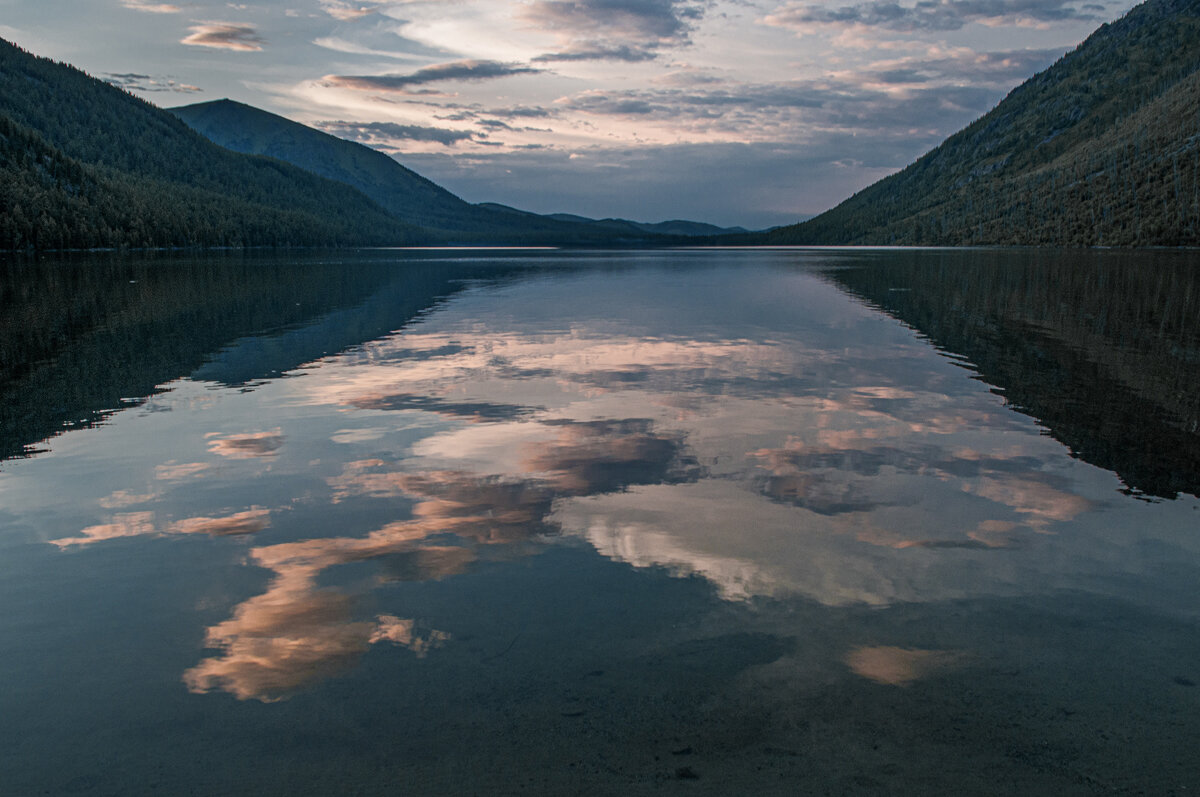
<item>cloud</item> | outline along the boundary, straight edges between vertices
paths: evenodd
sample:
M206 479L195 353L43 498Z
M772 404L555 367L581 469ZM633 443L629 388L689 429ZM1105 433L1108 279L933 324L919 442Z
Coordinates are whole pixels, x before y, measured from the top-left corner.
M475 81L505 77L513 75L537 73L541 70L515 63L505 63L487 60L463 60L424 67L410 74L366 76L329 75L323 78L325 85L364 91L405 92L408 87L443 81Z
M703 14L703 8L699 5L668 0L536 0L524 8L520 17L535 29L557 33L562 41L562 48L557 52L544 54L532 60L541 61L611 60L633 62L650 60L656 57L658 48L686 45L695 24Z
M191 33L180 41L181 44L247 52L263 50L264 40L251 25L225 22L209 22L189 27Z
M950 53L940 57L903 59L891 63L891 68L876 72L868 71L865 76L880 78L882 82L892 82L882 78L890 73L899 82L904 82L902 73L910 73L918 78L917 82L943 80L976 85L991 84L1006 87L1048 67L1063 54L1063 48L1051 48L986 52L963 51Z
M172 4L148 2L148 0L121 0L121 5L127 9L145 12L163 14L178 13L182 11L181 7Z
M204 90L196 86L179 82L171 78L153 76L135 73L107 73L104 78L106 82L129 91L150 92L196 93Z
M522 13L523 18L542 30L565 31L575 34L599 34L634 41L650 41L665 42L685 37L702 12L698 6L679 3L674 0L534 0Z
M600 60L632 62L639 62L651 60L657 57L657 53L650 47L625 45L608 46L598 45L573 45L559 52L542 54L530 59L535 62Z
M473 139L473 135L471 131L384 122L370 122L326 121L315 123L315 126L331 134L370 145L387 145L397 140L424 141L436 142L450 147L460 141Z
M1069 0L942 0L919 0L913 7L886 0L873 1L837 7L799 3L788 3L762 19L766 25L802 31L818 26L862 26L902 32L929 31L953 31L975 22L1017 25L1059 22L1071 20L1097 20L1095 14L1078 8Z

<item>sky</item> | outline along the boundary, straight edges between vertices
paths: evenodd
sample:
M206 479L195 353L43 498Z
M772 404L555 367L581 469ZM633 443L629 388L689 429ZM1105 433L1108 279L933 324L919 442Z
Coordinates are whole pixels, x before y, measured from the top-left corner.
M820 212L910 162L995 105L1006 93L1074 47L1099 25L1122 15L1133 3L1084 0L405 0L262 0L255 2L124 0L0 0L0 36L38 54L67 62L165 108L228 97L374 147L471 202L499 202L535 212L658 221L678 218L754 228L785 224Z

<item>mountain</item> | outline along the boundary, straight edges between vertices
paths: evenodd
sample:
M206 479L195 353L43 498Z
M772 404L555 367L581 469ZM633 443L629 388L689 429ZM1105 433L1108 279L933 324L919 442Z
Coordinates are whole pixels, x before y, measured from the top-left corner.
M268 156L332 180L352 186L373 199L392 214L418 225L442 228L453 228L476 216L471 205L377 150L336 137L251 106L227 99L166 109L191 128L216 144L239 153Z
M167 112L65 64L37 57L0 39L0 249L49 249L125 246L200 246L396 244L428 239L428 234L400 221L356 190L275 160L241 155L214 145Z
M238 152L272 157L356 188L402 220L438 231L447 240L474 243L614 244L645 243L669 243L672 239L656 237L682 235L665 229L657 230L635 225L611 225L577 217L566 219L536 214L490 203L472 205L395 161L392 157L359 143L345 140L246 104L224 99L168 109L192 128L218 145Z
M994 109L897 174L881 180L818 217L753 238L756 244L861 244L1139 246L1200 245L1200 0L1147 0L1115 22L1103 26L1054 65L1017 87Z
M684 220L670 220L654 223L640 222L617 218L609 218L598 220L567 213L546 214L551 219L609 226L615 229L630 229L654 234L693 237L748 233L745 227L721 227L707 223Z

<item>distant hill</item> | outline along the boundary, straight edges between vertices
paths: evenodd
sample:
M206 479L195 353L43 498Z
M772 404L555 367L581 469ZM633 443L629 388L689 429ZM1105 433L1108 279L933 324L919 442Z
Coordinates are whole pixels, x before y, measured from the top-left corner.
M399 244L429 239L427 233L399 221L357 190L274 160L241 155L214 145L167 112L71 67L35 56L0 39L0 249L49 249L127 246L187 246Z
M246 104L224 99L168 109L185 123L215 143L238 152L272 157L356 188L402 220L436 230L443 238L466 242L588 244L670 243L659 236L691 235L636 224L612 225L578 217L563 218L536 214L491 203L471 204L400 164L394 158L359 143L345 140Z
M671 220L654 223L640 222L616 218L609 218L598 220L572 214L557 213L547 215L548 218L564 221L610 226L616 229L632 229L655 234L692 237L747 233L747 229L743 227L722 227L706 223L683 220Z
M1148 0L1114 23L1104 25L1070 53L1011 92L997 107L897 174L876 183L816 218L754 237L752 242L771 244L863 244L1123 246L1200 245L1200 0Z

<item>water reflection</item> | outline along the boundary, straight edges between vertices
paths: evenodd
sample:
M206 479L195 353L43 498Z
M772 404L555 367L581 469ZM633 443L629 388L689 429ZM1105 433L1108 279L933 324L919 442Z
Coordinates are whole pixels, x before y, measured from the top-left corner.
M664 482L682 466L677 440L655 434L644 420L580 423L554 420L538 425L552 433L548 440L521 449L521 473L483 474L474 471L404 471L405 464L375 459L348 462L329 482L335 504L353 497L413 499L410 519L392 522L361 537L330 537L252 548L251 559L274 574L267 592L237 606L233 618L209 629L207 645L222 651L188 671L184 680L194 692L221 688L243 699L273 700L351 666L370 644L386 640L422 654L450 638L444 631L413 632L414 621L380 617L374 622L353 621L352 599L336 590L316 586L322 572L342 564L380 560L394 579L399 572L406 581L438 579L462 573L478 556L480 546L521 544L555 531L546 521L555 499L620 490L631 484Z
M73 556L122 539L206 536L239 549L268 579L258 594L240 595L205 635L206 653L183 676L193 692L223 691L243 700L277 701L350 670L377 644L395 645L422 657L454 644L456 629L408 612L375 611L372 598L398 585L463 578L485 564L534 556L556 545L582 545L615 562L704 581L729 603L800 597L822 607L888 606L1077 590L1187 613L1146 588L1172 562L1200 562L1200 541L1186 532L1189 507L1128 502L1113 474L1084 464L1130 433L1063 420L1065 432L1035 411L1084 355L1067 346L1045 372L1002 351L1017 338L995 293L1017 305L1046 290L1027 268L1005 278L987 264L963 308L951 290L972 282L935 256L772 256L737 267L651 268L623 275L565 268L513 284L493 282L468 286L433 313L408 314L387 333L311 361L276 351L287 378L229 387L197 376L173 383L155 400L172 413L120 414L95 440L155 429L119 472L77 485L94 493L76 526L48 540ZM1175 396L1146 439L1167 442L1169 467L1146 481L1149 456L1126 451L1113 468L1129 486L1161 496L1192 487L1194 445L1183 419L1189 399ZM845 668L876 683L901 686L967 665L969 651L867 643L843 653ZM977 362L984 379L997 369L1028 398L1018 408L1051 425L1051 433L1013 409L1015 388L1002 397L876 306ZM1122 360L1127 377L1138 362L1165 380L1167 346L1123 316L1116 334L1152 341ZM954 338L945 319L1000 328L1002 333ZM53 490L71 477L48 469L40 473ZM1094 391L1100 382L1084 380L1068 392ZM244 340L232 349L247 357L255 347ZM1055 340L1042 320L1039 341Z
M1133 493L1170 498L1181 492L1200 496L1200 304L1200 270L1190 253L966 252L924 252L862 253L825 272L829 280L923 333L933 344L963 356L973 370L1005 396L1008 407L1035 417L1078 458L1118 473Z

